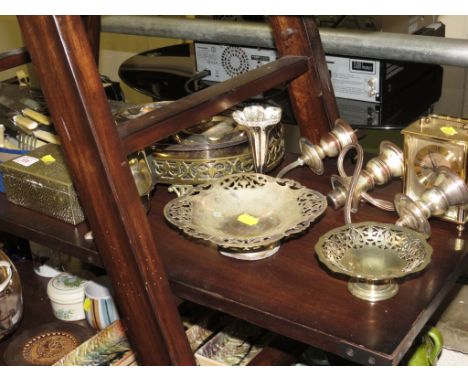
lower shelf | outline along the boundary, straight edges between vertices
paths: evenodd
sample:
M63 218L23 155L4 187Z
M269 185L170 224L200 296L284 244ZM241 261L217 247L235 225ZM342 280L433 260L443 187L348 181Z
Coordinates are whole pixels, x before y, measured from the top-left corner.
M85 240L84 235L90 230L85 222L75 226L48 216L14 204L9 202L4 193L0 193L0 231L6 232L19 237L38 242L56 250L72 254L83 261L98 266L102 266L98 252L96 250L93 242Z
M91 365L113 363L111 364L130 365L135 364L135 356L130 349L121 323L113 323L114 328L109 334L104 331L98 333L89 327L85 320L66 323L55 318L46 291L48 279L36 275L33 270L32 262L25 260L15 263L22 282L24 311L22 320L19 326L10 336L0 343L0 365L29 365L24 356L24 338L33 338L38 330L56 331L65 327L73 331L83 345L78 348L59 361L61 365ZM179 309L187 330L187 335L194 351L198 350L204 344L211 339L221 338L220 333L226 325L236 323L238 332L243 325L252 329L252 325L244 324L238 320L191 303L186 302L180 304ZM252 365L265 365L269 364L290 365L294 363L305 349L306 345L270 333L271 341L252 352L247 343L247 349L252 353L249 358ZM109 362L108 355L104 357L98 353L110 344L115 348L122 347L122 337L127 350L125 355L115 362ZM36 356L35 364L39 365L42 361ZM200 359L206 360L205 354L200 353ZM215 346L219 346L218 340Z
M38 276L34 273L33 269L32 262L25 260L14 263L20 275L23 294L23 304L24 308L23 317L19 326L9 337L0 342L0 365L4 365L21 363L20 357L11 361L11 358L16 358L11 356L11 348L15 346L18 339L22 338L25 334L34 333L37 328L46 326L51 328L63 326L65 323L59 320L54 316L51 305L46 293L47 284L49 279ZM85 320L72 322L74 326L78 326L83 329L79 331L79 340L82 342L94 335L95 331L91 329ZM6 358L10 360L7 364Z

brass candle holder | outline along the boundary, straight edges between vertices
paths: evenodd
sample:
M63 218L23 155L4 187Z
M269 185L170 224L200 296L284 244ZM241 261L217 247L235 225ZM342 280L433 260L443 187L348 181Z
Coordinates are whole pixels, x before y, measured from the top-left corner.
M455 206L460 207L465 207L468 203L468 187L464 181L454 172L449 167L441 166L436 169L436 175L435 180L431 188L427 189L417 201L408 196L403 194L397 194L394 201L396 210L399 215L396 225L410 228L423 234L428 238L431 234L430 225L428 219L432 216L441 216L450 208ZM464 230L464 225L458 225L457 228L460 234Z
M357 142L358 139L355 131L344 119L336 119L333 130L328 133L321 139L319 144L312 144L307 138L301 137L299 141L299 144L301 155L298 159L282 169L277 176L278 178L282 178L286 173L299 166L307 165L312 171L318 175L322 175L324 171L323 159L326 157L334 157L338 155L343 148L350 143Z
M362 198L371 204L381 209L389 211L394 211L394 203L371 197L367 192L373 190L376 185L385 185L393 178L402 176L404 169L404 161L403 152L394 144L388 141L382 141L380 145L380 152L378 156L373 158L367 162L366 167L360 171L352 198L351 210L354 214L357 210ZM344 157L348 150L344 149L340 154L338 158L337 164L340 175L332 175L331 180L333 190L327 196L330 204L336 209L342 208L345 204L351 183L351 178L347 175L343 165Z

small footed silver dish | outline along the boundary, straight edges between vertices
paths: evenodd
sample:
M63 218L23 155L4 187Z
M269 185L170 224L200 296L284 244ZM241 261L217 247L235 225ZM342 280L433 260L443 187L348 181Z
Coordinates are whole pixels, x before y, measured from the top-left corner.
M395 279L423 270L431 261L432 248L426 241L423 235L410 229L405 228L390 224L371 222L349 224L332 230L321 237L315 247L319 260L331 270L351 277L348 283L348 289L354 296L369 301L378 301L390 298L396 294L399 288Z
M196 187L183 196L170 201L164 208L164 214L167 220L191 237L204 239L217 245L222 255L245 260L256 260L268 257L277 252L282 238L301 232L327 209L326 197L318 192L307 188L295 181L287 179L277 179L260 173L246 173L226 176Z

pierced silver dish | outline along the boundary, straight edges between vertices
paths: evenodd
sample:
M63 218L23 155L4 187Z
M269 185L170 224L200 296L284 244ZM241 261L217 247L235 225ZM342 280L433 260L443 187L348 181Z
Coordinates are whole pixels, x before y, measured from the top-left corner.
M332 230L321 237L315 247L319 260L331 270L352 277L348 283L348 290L357 297L369 301L378 301L390 298L396 294L399 288L395 279L423 270L430 262L432 252L432 248L426 241L423 235L410 229L390 224L371 222L349 224Z
M278 251L281 239L304 230L327 209L326 197L318 192L307 188L295 181L287 179L277 179L263 174L253 173L244 174L234 174L217 179L210 183L197 186L183 196L170 201L163 210L166 219L191 237L204 239L217 245L222 255L245 260L258 260L272 255Z

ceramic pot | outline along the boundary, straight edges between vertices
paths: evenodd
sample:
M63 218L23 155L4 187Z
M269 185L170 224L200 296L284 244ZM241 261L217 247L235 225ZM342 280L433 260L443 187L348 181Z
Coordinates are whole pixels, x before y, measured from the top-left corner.
M22 290L19 275L12 262L4 252L0 250L0 341L14 330L17 326L22 318L23 310Z
M56 276L49 281L47 288L47 293L50 300L55 317L61 320L68 321L77 321L85 318L85 313L83 308L84 292L85 285L87 280L85 280L75 275L64 272Z

